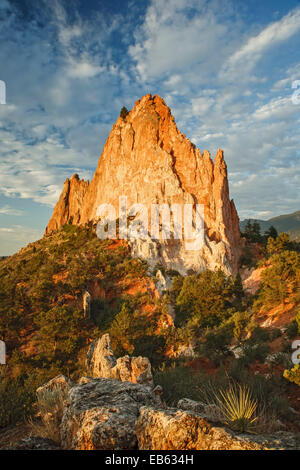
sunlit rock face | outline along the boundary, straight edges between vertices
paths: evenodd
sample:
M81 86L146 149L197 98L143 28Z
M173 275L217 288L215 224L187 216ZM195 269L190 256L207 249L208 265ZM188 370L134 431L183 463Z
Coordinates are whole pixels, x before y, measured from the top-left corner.
M50 233L65 223L84 224L97 221L97 207L104 203L111 204L116 210L116 218L119 212L119 196L127 196L127 209L134 203L141 203L147 206L150 221L150 204L179 204L182 208L184 204L204 205L204 225L205 231L204 242L201 249L191 250L187 248L184 240L153 240L150 236L130 243L133 255L147 259L153 266L159 262L169 269L174 269L184 274L190 270L216 269L221 268L228 273L236 273L240 248L240 236L238 216L233 202L229 197L227 169L222 150L218 150L214 163L208 151L201 152L179 131L169 108L160 96L148 94L138 101L125 118L119 117L113 127L105 144L94 176L90 184L75 177L66 181L62 194L45 233Z

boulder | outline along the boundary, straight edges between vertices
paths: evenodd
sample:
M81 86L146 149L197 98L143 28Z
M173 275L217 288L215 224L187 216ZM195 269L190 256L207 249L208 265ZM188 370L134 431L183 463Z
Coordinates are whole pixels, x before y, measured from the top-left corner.
M177 408L183 410L199 412L200 413L204 411L205 404L201 402L195 401L187 398L183 398L178 401Z
M62 394L67 394L67 393L74 384L69 378L63 375L58 375L45 384L40 387L36 390L37 397L41 396L47 392L59 389L64 393Z
M199 413L206 418L211 422L216 423L221 423L222 417L219 407L215 404L209 404L196 401L186 398L182 398L184 399L179 400L177 406L178 409Z
M74 386L69 392L69 399L61 422L61 441L63 449L90 450L113 450L132 449L136 448L137 442L135 427L141 406L157 406L157 399L150 387L129 382L122 382L112 379L97 378L88 382Z
M226 428L213 426L204 415L190 411L184 411L173 408L162 410L147 406L141 407L139 419L136 424L136 430L139 449L144 450L271 450L300 449L300 445L294 434L283 432L277 432L272 435L260 436L245 434L238 435Z
M156 280L155 285L156 283L156 288L161 296L165 292L172 287L172 279L169 279L166 275L165 277L161 271L162 270L158 270L156 274Z
M128 355L117 359L117 363L113 370L113 373L116 378L122 381L130 381L134 383L145 384L153 387L153 379L151 369L151 365L149 359L145 357L129 357Z

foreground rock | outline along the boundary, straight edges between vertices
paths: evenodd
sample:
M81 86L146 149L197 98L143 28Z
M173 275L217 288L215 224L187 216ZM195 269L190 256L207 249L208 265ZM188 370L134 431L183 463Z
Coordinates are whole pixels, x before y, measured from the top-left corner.
M136 425L136 430L139 449L144 450L247 450L300 449L300 445L293 434L280 432L273 435L267 436L238 435L227 429L211 425L205 415L191 411L185 411L174 409L161 410L146 406L141 408L139 418Z
M13 445L8 447L6 450L58 450L60 449L58 445L53 441L51 439L39 437L40 436L32 436L24 438Z
M67 390L66 397L63 403L63 414L56 427L60 430L61 448L79 450L130 450L134 449L149 450L251 450L274 449L300 449L300 444L295 435L283 431L268 435L255 436L248 434L239 435L219 424L220 420L211 406L188 399L183 399L178 402L178 408L167 408L162 401L162 390L159 385L153 389L149 386L107 378L82 377L77 385L72 384ZM48 439L32 437L15 444L15 449L54 449L58 446ZM57 381L63 383L60 376L47 383L43 388L50 391L55 390L52 385Z
M59 375L52 379L48 382L42 386L37 389L36 392L38 398L41 397L48 392L53 392L54 390L58 391L61 391L63 395L66 395L70 389L74 384L70 379L63 375Z
M153 381L150 362L148 358L139 356L140 357L131 357L127 355L120 358L116 359L112 350L110 337L109 334L105 334L99 339L93 342L87 354L87 365L93 377L114 378L118 380L125 381L153 386Z
M157 397L149 387L128 382L122 382L112 379L86 379L86 383L74 386L69 393L69 399L61 422L61 443L63 448L81 450L110 450L133 449L137 447L137 438L135 430L140 408L144 405L157 406Z

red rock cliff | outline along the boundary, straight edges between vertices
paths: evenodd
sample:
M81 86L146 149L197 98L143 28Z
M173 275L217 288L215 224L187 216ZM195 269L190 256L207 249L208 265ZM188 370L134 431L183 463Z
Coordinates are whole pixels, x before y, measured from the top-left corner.
M208 151L200 152L178 129L169 108L159 96L146 95L136 103L125 119L119 117L113 127L105 144L94 176L90 184L78 179L65 182L62 194L47 228L46 233L56 229L70 219L73 224L83 224L96 219L97 207L103 203L111 203L117 208L119 195L127 195L129 208L131 204L138 202L148 205L166 203L194 203L203 204L205 208L205 222L206 232L205 245L201 253L187 252L181 241L165 242L156 246L148 242L139 241L133 247L133 254L155 261L160 260L168 267L184 272L188 269L214 269L221 267L230 272L236 272L238 261L240 241L239 221L234 203L229 198L227 171L222 150L218 150L214 163Z

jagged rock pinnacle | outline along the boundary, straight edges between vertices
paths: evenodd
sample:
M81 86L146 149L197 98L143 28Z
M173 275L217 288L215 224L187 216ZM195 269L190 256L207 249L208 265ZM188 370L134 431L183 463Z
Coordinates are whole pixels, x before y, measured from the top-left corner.
M127 196L129 206L135 203L151 204L196 203L204 205L205 226L206 232L205 245L201 253L187 252L180 241L165 243L153 252L142 241L136 244L133 251L137 255L145 258L158 257L166 266L184 273L189 269L216 269L220 267L229 272L236 272L239 254L240 236L237 213L233 202L229 198L227 169L222 150L218 150L214 163L208 151L204 150L203 154L179 131L169 108L161 97L148 94L135 103L134 108L124 117L119 117L113 126L105 145L91 184L73 177L65 182L62 194L54 210L53 214L45 233L49 233L68 221L74 224L82 224L96 220L96 212L99 205L105 202L118 207L120 194Z

